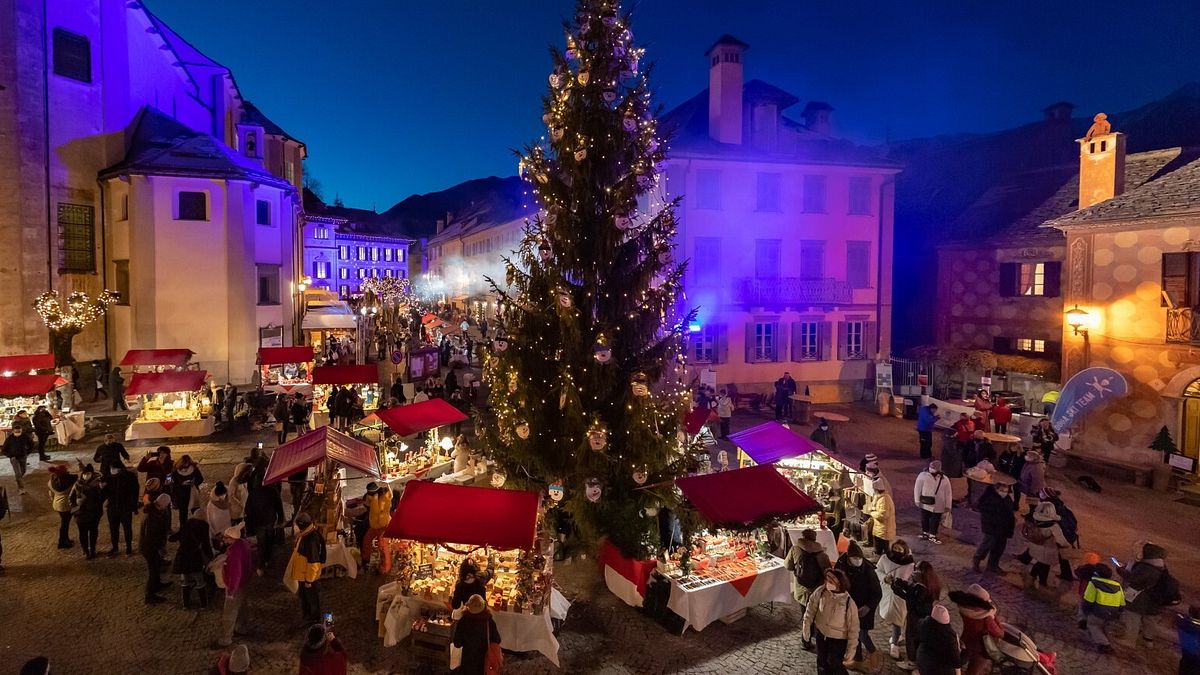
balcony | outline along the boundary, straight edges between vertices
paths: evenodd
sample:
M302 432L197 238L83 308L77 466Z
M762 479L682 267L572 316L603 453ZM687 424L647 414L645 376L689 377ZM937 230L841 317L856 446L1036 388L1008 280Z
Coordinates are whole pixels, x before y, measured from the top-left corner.
M1166 325L1166 333L1165 342L1170 343L1196 344L1200 343L1200 308L1186 307L1172 308L1167 310Z
M819 279L806 279L795 277L781 277L779 278L751 278L739 280L737 301L752 306L762 307L783 305L794 306L819 305L842 305L852 303L852 290L848 283L831 278Z

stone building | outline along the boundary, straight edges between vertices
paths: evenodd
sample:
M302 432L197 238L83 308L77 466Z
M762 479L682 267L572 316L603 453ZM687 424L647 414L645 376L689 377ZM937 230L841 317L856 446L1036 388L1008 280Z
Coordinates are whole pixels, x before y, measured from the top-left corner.
M303 250L303 275L313 288L322 288L335 292L343 301L362 293L362 285L368 278L392 278L407 279L420 269L416 238L383 231L378 225L381 216L373 211L326 204L314 194L305 189L304 196L305 211L302 244Z

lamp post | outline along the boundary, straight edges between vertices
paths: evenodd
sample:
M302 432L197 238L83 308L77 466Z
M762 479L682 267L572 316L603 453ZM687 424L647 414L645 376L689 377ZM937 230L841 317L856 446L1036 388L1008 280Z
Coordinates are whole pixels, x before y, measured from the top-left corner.
M1068 326L1070 326L1075 336L1081 336L1083 339L1083 362L1078 370L1086 369L1090 363L1090 350L1089 331L1091 316L1087 311L1082 309L1076 303L1073 308L1065 312L1065 320ZM1067 373L1064 373L1064 380L1065 382Z
M305 295L306 290L312 285L311 277L305 276L298 282L294 284L293 313L293 344L304 345L302 324L306 308Z

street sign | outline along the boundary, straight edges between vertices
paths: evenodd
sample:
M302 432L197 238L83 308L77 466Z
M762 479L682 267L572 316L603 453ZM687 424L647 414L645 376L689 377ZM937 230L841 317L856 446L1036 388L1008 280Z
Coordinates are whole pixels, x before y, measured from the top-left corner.
M920 386L928 386L929 382L928 381L928 374L917 374L917 384Z
M403 353L399 350L395 350L390 354L390 359L392 364L397 365L401 364L403 359Z
M892 364L878 363L875 366L875 375L877 388L891 390L893 385L892 370Z

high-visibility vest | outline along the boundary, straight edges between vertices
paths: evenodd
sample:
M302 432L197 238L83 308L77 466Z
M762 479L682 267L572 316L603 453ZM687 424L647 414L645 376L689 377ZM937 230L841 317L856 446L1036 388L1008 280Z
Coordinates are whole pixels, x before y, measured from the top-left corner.
M1115 581L1101 577L1093 577L1085 590L1083 598L1084 602L1102 607L1118 609L1124 606L1125 602L1123 590L1120 584Z
M1046 403L1056 403L1060 396L1060 392L1056 390L1052 390L1045 393L1041 399L1041 402Z

